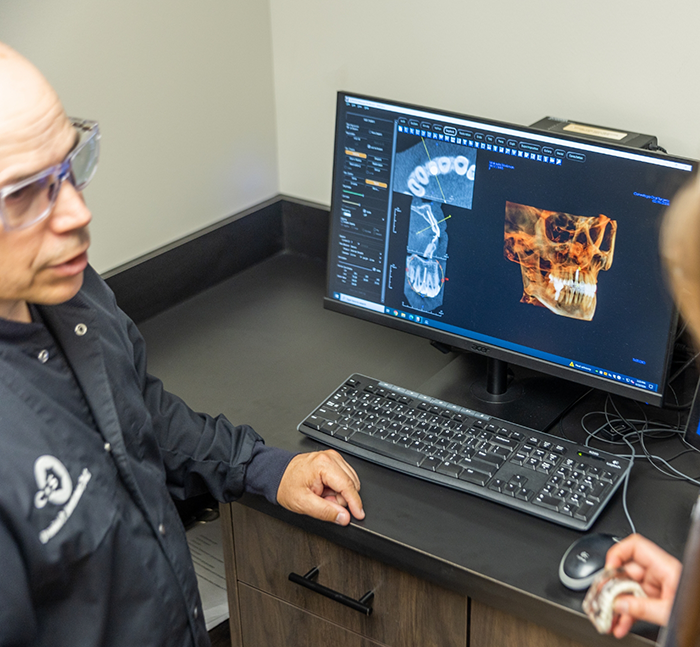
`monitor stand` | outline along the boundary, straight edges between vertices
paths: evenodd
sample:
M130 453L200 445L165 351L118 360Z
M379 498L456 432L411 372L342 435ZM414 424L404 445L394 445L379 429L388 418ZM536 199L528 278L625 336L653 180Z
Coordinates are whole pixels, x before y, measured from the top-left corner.
M563 379L546 376L528 369L509 365L505 362L467 353L460 353L453 361L420 386L419 391L430 396L541 431L548 431L589 388Z

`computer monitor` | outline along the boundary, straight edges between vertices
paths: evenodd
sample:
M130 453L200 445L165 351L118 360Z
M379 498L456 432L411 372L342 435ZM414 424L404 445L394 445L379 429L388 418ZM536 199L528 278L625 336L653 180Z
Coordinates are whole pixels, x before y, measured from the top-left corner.
M666 285L658 250L659 222L675 193L697 169L694 161L610 143L353 94L338 93L332 193L326 307L421 336L456 349L468 351L658 406L662 405L677 315Z

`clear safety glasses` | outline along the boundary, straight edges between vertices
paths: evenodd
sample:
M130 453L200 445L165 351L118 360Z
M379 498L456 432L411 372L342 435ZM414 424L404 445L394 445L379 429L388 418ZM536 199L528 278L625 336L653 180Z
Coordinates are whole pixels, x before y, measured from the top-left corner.
M98 163L100 134L98 123L93 121L71 118L71 124L78 132L79 138L75 146L62 163L55 165L19 182L0 188L0 218L5 230L14 230L26 228L47 217L52 211L64 180L68 179L78 192L84 189L94 176Z

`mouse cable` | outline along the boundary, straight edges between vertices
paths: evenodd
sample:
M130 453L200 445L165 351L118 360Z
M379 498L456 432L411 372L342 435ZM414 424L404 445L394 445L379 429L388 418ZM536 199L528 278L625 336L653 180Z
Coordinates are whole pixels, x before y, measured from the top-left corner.
M630 466L625 476L622 496L623 510L630 526L632 535L636 533L636 528L628 508L627 500L627 496L629 480L634 464L636 453L634 446L628 442L632 454L630 458ZM623 438L627 442L625 438Z

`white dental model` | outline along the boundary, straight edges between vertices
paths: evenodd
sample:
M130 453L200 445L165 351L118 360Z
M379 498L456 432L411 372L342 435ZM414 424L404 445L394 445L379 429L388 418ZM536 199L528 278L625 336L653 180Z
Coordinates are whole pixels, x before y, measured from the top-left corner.
M633 595L637 597L647 597L639 583L631 579L623 569L608 569L600 572L592 582L583 602L583 609L600 634L610 634L615 614L614 609L614 602L617 597L624 594Z

